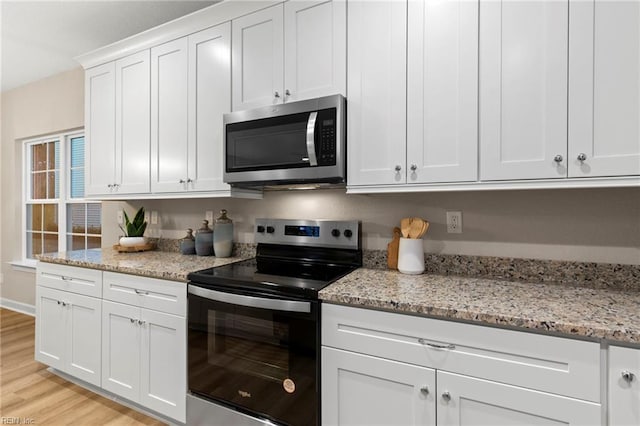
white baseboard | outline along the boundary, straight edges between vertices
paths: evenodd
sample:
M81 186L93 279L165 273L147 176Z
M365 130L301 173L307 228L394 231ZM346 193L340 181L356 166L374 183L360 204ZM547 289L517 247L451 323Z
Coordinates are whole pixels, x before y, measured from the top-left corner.
M36 312L36 309L34 305L27 304L9 299L4 298L0 298L0 307L4 308L24 314L31 316L35 316Z

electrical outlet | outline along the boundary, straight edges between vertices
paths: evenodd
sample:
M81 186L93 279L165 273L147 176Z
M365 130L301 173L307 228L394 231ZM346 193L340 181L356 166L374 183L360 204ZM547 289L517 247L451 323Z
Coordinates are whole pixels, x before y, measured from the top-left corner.
M209 224L213 224L213 211L206 211L205 214L205 218L208 222Z
M123 212L122 210L118 210L117 213L117 222L118 224L122 224L124 223L124 219Z
M156 211L152 211L151 214L151 224L153 225L157 225L158 223L158 212Z
M446 215L447 233L462 233L462 211L447 211Z

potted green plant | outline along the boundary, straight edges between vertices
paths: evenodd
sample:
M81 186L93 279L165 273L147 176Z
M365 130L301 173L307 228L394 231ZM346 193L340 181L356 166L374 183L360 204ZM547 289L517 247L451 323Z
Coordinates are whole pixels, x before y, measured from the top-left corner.
M124 236L120 238L119 243L122 246L132 246L141 245L146 242L145 237L143 236L147 226L147 223L144 219L145 212L142 206L135 215L133 221L130 220L126 212L123 209L125 226L120 225L120 229L124 232Z

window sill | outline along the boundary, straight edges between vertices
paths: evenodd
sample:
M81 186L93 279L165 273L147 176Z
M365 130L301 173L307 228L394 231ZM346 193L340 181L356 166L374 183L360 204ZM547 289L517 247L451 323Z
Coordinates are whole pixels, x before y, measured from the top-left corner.
M36 271L36 267L38 260L26 259L24 260L14 261L8 262L12 267L12 269L17 271L35 273Z

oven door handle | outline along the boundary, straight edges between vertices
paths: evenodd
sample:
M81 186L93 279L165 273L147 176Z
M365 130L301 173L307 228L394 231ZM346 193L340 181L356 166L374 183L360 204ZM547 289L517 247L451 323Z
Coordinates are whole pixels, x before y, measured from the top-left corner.
M211 300L220 302L249 307L274 310L290 312L294 312L311 313L311 303L299 301L264 298L259 297L242 295L212 290L192 285L188 285L188 293Z
M309 161L310 166L317 166L317 159L315 149L315 126L318 113L315 111L310 113L309 118L307 124L306 139L307 157Z

